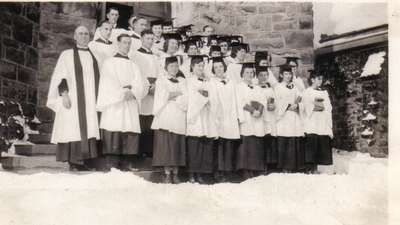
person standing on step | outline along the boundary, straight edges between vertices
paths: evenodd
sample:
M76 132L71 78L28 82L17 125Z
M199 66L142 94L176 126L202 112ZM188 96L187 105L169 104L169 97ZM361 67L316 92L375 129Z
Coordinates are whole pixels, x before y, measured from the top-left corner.
M99 87L99 95L97 103L97 108L102 114L100 124L100 128L102 132L103 152L106 157L107 169L111 169L111 167L115 167L125 171L131 170L132 162L138 154L140 128L139 113L142 98L147 94L149 84L147 80L143 80L140 70L136 64L127 56L130 49L131 37L127 34L122 34L117 38L118 44L118 52L115 56L105 60L101 72Z
M153 53L151 49L153 45L154 39L154 35L151 30L145 30L141 32L141 40L142 46L132 55L132 59L138 66L142 75L144 80L147 80L150 85L148 94L142 99L140 111L140 116L141 132L139 144L139 149L143 155L150 156L152 155L153 147L153 139L154 133L151 126L153 119L153 109L154 99L155 85L157 78L161 72L159 62L157 58Z
M228 61L227 74L229 79L234 81L238 83L238 82L242 82L241 73L242 68L242 64L244 61L247 53L249 49L248 44L244 43L233 43L232 46L231 52L231 56L226 58L227 63Z
M212 173L214 168L213 159L213 150L214 140L216 140L218 135L215 120L216 122L216 94L211 87L209 79L206 76L204 72L204 55L198 55L191 58L191 71L192 75L187 78L188 98L187 123L187 136L188 160L187 169L189 173L189 181L194 182L205 183L204 175Z
M163 167L165 174L165 183L179 183L180 181L178 176L179 168L186 166L186 122L187 100L187 90L185 78L181 76L178 76L179 68L178 60L176 56L166 57L164 73L157 79L154 100L154 105L153 109L154 119L151 128L155 130L153 158L152 165L156 167Z
M74 33L75 46L71 49L66 50L61 53L58 60L51 78L46 106L53 110L55 114L54 124L52 133L51 142L57 145L57 149L56 160L69 163L71 171L82 170L86 169L85 163L98 156L97 142L100 138L99 131L98 118L96 110L96 98L98 90L99 74L99 67L96 59L88 47L90 36L88 29L83 26L78 26Z
M104 21L100 23L99 30L100 34L99 38L93 41L89 42L88 46L89 48L93 53L96 58L100 68L103 63L104 60L113 56L116 54L117 50L110 39L112 31L112 25L109 21Z
M314 173L321 169L326 169L323 167L329 167L333 164L331 140L333 138L332 125L332 107L328 92L321 87L323 80L323 76L312 72L308 80L310 86L303 92L304 116L304 129L306 134L305 147L305 160L308 172Z
M121 34L126 32L127 31L123 28L118 27L119 11L116 7L111 7L107 9L106 14L106 19L112 26L112 30L111 34L110 39L113 43L116 43L117 41L117 37ZM100 30L98 27L95 32L93 40L97 40L100 36Z
M133 16L128 20L129 25L128 32L132 39L130 50L128 56L132 58L132 56L142 45L141 33L146 29L147 24L147 20L145 18Z
M154 42L152 51L153 51L156 56L160 56L160 52L163 52L164 40L162 36L163 32L162 27L163 20L155 20L150 22L150 26L152 31L154 35Z

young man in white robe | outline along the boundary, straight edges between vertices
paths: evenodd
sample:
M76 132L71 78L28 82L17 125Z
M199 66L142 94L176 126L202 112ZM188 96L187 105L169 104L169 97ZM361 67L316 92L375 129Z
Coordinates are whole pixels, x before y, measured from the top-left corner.
M65 50L61 53L51 78L46 107L47 106L55 112L55 117L51 141L52 143L57 144L57 153L56 157L57 161L69 162L71 170L78 170L85 169L85 161L98 157L97 146L97 141L100 137L99 132L98 119L96 109L96 98L98 89L99 75L99 70L97 62L95 58L87 46L90 39L90 35L88 30L85 26L80 26L75 30L74 37L76 44L72 49Z
M144 80L147 80L150 85L148 94L142 99L140 111L140 117L141 131L139 147L141 153L148 156L152 156L153 146L153 129L152 131L151 126L153 119L153 109L154 99L155 83L157 79L161 72L159 62L157 58L153 53L151 49L153 45L154 39L154 35L151 30L144 30L141 34L141 40L142 46L136 51L132 55L132 59L138 66L140 70L142 76Z
M104 60L113 56L116 54L117 50L110 39L112 31L112 25L109 21L104 21L100 23L99 29L100 35L97 39L90 42L89 42L88 46L89 48L93 53L96 58L100 68L103 63Z
M304 129L306 134L305 147L305 161L309 173L314 173L318 170L329 172L333 172L331 164L333 165L331 139L333 138L332 125L332 107L329 96L328 91L321 88L323 81L323 76L311 72L309 79L309 87L303 92L304 116Z
M213 162L214 152L213 153L214 141L218 135L215 121L216 113L216 94L210 84L209 78L207 78L204 72L204 58L203 54L198 56L193 56L191 60L191 69L192 75L187 78L188 98L187 123L187 151L188 160L187 169L189 173L189 182L195 182L204 183L204 175L213 173L214 166Z
M240 137L238 119L238 114L236 104L236 87L235 83L226 77L226 71L227 67L222 57L212 57L211 71L214 75L210 79L210 85L216 94L217 103L216 107L216 120L218 132L217 161L217 171L215 175L216 179L220 182L223 182L227 180L235 169L234 164L235 155L240 142Z
M132 16L129 20L128 22L129 24L128 32L127 33L131 36L132 40L130 50L128 55L131 59L132 58L134 53L141 47L142 47L142 43L141 34L146 28L147 24L147 20L145 18Z
M106 59L101 70L101 74L99 86L99 95L97 103L97 108L102 114L100 122L100 128L102 132L103 149L103 153L106 157L107 163L107 169L114 167L124 170L131 170L131 165L133 160L138 154L140 128L139 115L141 101L147 92L149 86L146 80L143 80L142 76L138 67L133 61L129 59L128 54L130 48L131 40L130 36L126 34L121 34L118 38L118 53L112 58Z
M276 116L277 121L276 125L277 133L278 163L278 168L282 169L285 172L296 172L301 171L305 168L304 161L304 150L302 140L304 133L303 121L300 115L301 110L302 112L301 93L293 82L293 78L292 69L290 65L285 64L280 67L280 76L279 78L280 82L275 86L276 106Z
M156 20L150 22L150 27L154 35L154 42L152 50L153 51L155 55L159 57L161 52L163 51L164 41L163 37L162 36L162 26L163 20Z
M117 43L117 37L121 34L126 32L126 30L117 26L119 25L117 24L119 17L119 13L118 9L114 7L111 7L107 9L106 16L106 20L112 25L112 29L113 28L111 33L110 40L111 41L115 44ZM100 36L100 30L98 27L95 32L93 40L97 40Z

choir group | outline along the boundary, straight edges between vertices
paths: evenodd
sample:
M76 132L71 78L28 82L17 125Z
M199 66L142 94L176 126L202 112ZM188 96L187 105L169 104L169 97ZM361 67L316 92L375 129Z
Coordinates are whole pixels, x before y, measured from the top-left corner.
M279 74L273 75L271 68L271 55L266 51L256 51L253 62L246 61L250 48L239 35L215 35L212 26L204 26L202 34L192 35L191 25L174 28L171 20L151 21L149 30L146 18L130 17L128 30L116 26L119 16L118 9L110 8L107 13L107 20L101 22L96 30L93 40L89 42L90 36L87 27L79 26L75 32L76 47L61 52L50 83L47 106L54 110L56 114L51 142L58 144L57 160L69 162L72 170L94 168L109 171L112 167L130 171L135 165L135 160L143 155L152 156L152 166L164 168L166 183L180 183L179 174L183 172L188 173L190 182L204 182L205 175L212 173L219 182L227 180L236 171L247 178L274 171L316 173L318 165L332 166L332 108L328 93L323 87L323 77L311 71L307 86L298 75L298 57L286 57L287 62L279 67Z

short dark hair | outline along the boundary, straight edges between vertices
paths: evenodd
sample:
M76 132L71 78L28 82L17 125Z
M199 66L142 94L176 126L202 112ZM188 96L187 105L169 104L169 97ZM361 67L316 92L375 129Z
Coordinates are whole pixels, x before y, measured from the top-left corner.
M307 80L309 85L311 86L312 84L312 79L316 79L318 77L323 77L321 78L325 77L321 74L315 73L311 73L308 79Z
M280 68L279 75L280 73L278 81L281 82L283 79L281 75L283 75L284 72L289 72L293 75L293 74L292 67L288 64L283 64L285 65L281 65ZM292 80L293 78L293 77L292 75Z
M115 10L115 11L119 12L118 8L116 7L111 7L106 10L106 14L108 14L111 10Z
M255 68L249 67L244 67L244 65L241 69L240 76L243 77L244 71L246 69L252 69L254 73L254 77L255 75Z
M130 36L128 34L124 33L122 34L121 34L117 37L117 41L120 42L123 37L127 37L130 38Z
M143 36L148 35L150 34L153 35L153 33L150 29L146 29L141 32L141 37L145 37Z
M190 46L196 46L196 48L198 48L196 44L197 43L188 43L190 44L186 44L184 49L184 53L188 53L186 52L189 50Z
M231 56L232 58L236 58L238 52L242 49L244 49L246 52L246 48L243 46L239 45L239 46L232 47L231 50Z
M195 64L200 64L198 63L204 62L204 59L200 58L193 58L191 59L190 68L190 72L193 72L193 68Z
M223 61L217 61L219 62L215 62L216 63L222 63L224 68L224 72L228 71L227 70L227 66L225 62ZM211 70L214 75L215 73L214 66L214 62L214 61L213 61Z

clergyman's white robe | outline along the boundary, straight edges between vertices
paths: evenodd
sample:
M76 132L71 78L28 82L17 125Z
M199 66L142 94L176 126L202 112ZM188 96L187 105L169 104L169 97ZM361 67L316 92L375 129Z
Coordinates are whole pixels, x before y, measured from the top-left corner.
M91 50L97 61L100 69L102 65L104 60L113 56L116 54L117 50L115 47L116 46L112 44L112 42L109 44L106 43L107 41L101 37L97 39L90 42L89 42L88 46L90 50Z
M140 133L139 110L141 100L147 92L146 81L143 80L138 66L129 59L121 58L115 56L106 60L105 60L100 74L99 93L97 104L97 109L102 112L100 124L100 128L112 132L129 132ZM130 91L134 94L135 99L128 101L124 100L125 91ZM132 89L125 88L130 85Z
M55 116L52 135L51 138L51 143L65 143L77 141L81 141L77 96L74 60L74 53L72 49L68 49L61 53L51 78L46 107L47 106L55 112ZM82 67L82 73L83 77L86 108L87 133L87 137L99 139L99 131L97 114L96 109L95 84L92 56L89 51L82 51L78 51ZM58 87L60 83L64 78L67 82L69 91L68 92L71 102L71 108L69 109L65 108L62 103L62 98L59 94Z

